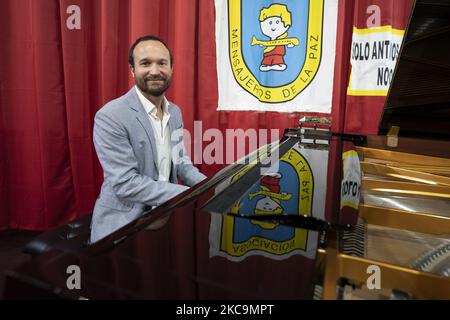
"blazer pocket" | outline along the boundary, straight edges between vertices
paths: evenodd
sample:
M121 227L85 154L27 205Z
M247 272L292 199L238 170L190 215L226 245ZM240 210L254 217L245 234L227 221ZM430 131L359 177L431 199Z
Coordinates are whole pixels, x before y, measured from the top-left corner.
M126 212L131 210L134 206L134 203L129 201L122 201L118 199L113 197L103 196L98 199L99 205L112 209L113 209Z

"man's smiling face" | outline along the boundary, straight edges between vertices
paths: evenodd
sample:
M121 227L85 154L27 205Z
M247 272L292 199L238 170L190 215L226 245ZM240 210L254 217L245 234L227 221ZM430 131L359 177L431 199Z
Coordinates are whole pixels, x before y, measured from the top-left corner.
M163 95L165 91L169 88L171 82L173 70L171 64L170 54L168 50L161 42L153 40L147 40L139 43L135 48L133 53L134 59L134 67L132 71L135 82L139 89L144 93L157 97Z

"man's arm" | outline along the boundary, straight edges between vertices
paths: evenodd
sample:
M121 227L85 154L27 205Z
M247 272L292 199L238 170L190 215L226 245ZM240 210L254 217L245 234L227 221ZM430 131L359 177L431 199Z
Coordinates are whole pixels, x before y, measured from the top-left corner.
M105 112L98 112L95 118L94 131L94 143L97 154L104 171L105 176L110 180L112 189L117 197L124 200L142 203L152 206L156 206L163 203L187 189L187 187L169 182L156 181L149 177L142 174L138 171L138 164L132 147L129 140L127 132L121 123Z
M207 177L200 172L192 163L189 157L186 152L184 145L184 141L182 139L181 144L182 148L180 148L180 158L177 160L179 161L177 169L178 177L185 183L190 186L192 186L202 181L207 178Z

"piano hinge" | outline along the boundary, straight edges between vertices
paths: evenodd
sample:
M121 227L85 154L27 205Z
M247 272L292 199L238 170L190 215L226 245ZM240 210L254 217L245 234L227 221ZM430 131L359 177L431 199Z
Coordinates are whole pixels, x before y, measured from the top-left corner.
M400 127L398 126L391 126L387 134L387 146L390 147L397 147L398 145L398 138Z
M331 129L332 118L330 117L310 116L303 116L303 117L299 119L299 125L300 127L304 126L313 125L315 129L317 127L322 127L326 128Z

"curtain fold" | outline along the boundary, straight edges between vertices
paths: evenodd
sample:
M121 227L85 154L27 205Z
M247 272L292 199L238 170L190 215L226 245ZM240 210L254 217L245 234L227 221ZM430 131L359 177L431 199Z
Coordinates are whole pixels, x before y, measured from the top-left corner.
M46 229L63 223L75 217L75 203L70 161L68 157L69 149L66 115L63 68L61 66L61 49L58 5L56 1L19 1L2 1L0 28L4 31L0 34L1 54L4 64L1 68L1 109L2 119L1 128L3 139L2 157L5 164L1 173L5 182L1 193L5 195L8 209L6 214L10 217L2 227L30 229Z

